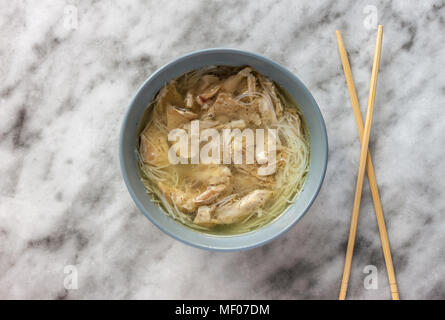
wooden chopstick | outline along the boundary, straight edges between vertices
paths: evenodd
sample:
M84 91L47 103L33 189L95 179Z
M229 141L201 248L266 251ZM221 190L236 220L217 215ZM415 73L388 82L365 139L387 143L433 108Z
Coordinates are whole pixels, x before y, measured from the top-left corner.
M383 31L383 26L379 25L378 30L374 55L370 86L365 124L361 142L362 142L360 155L360 159L357 177L356 187L349 234L347 249L345 259L344 270L341 285L339 297L340 300L344 300L346 297L347 290L350 274L352 258L356 235L361 197L362 193L364 176L367 159L368 148L370 135L372 118L373 114L376 89L380 59Z
M370 151L368 148L366 164L366 168L368 175L368 179L374 204L375 211L380 235L385 262L390 286L391 295L393 300L399 300L398 289L392 259L390 247L385 222L383 211L380 198ZM362 141L363 131L364 131L363 120L359 105L350 65L347 54L340 31L338 29L336 33L339 51L342 63L346 81L349 92L360 140Z

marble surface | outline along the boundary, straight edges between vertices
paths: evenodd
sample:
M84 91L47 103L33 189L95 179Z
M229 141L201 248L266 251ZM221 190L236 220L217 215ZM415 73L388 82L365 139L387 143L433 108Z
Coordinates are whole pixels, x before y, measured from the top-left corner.
M359 156L359 141L336 45L335 30L341 28L349 54L363 113L366 105L376 31L372 25L375 9L380 23L385 26L383 48L370 146L382 199L401 296L406 299L445 299L445 293L445 179L444 158L445 90L445 5L444 1L337 1L253 1L136 1L125 3L86 1L0 1L0 298L63 299L113 298L136 299L185 298L208 299L336 299L339 290ZM239 253L212 253L189 247L163 234L140 213L130 198L121 176L118 159L118 137L121 123L128 104L139 85L160 66L184 53L208 47L231 47L245 49L268 56L294 72L311 90L325 118L329 137L329 162L325 182L317 199L307 215L284 236L263 247ZM369 189L366 179L348 296L352 299L390 299L384 262ZM365 289L363 269L369 264L377 267L378 289ZM77 273L77 290L73 280Z

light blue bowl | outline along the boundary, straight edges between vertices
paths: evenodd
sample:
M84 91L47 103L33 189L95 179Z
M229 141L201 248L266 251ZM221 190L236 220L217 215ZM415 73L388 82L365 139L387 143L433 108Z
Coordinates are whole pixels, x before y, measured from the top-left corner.
M131 102L123 122L120 139L120 161L123 177L131 196L139 208L149 220L167 234L187 244L200 248L219 251L233 251L253 248L269 242L281 235L288 230L306 213L316 197L324 179L327 164L328 152L327 134L323 118L317 104L309 91L295 75L275 62L265 57L249 52L232 49L208 49L190 53L175 60L162 67L149 77L139 89ZM261 73L278 83L290 93L297 102L304 115L310 131L311 147L311 160L309 172L303 190L293 205L274 221L259 229L245 234L229 236L218 236L201 233L185 227L167 216L148 196L138 174L136 156L137 127L143 113L155 94L170 80L190 71L210 65L249 65Z

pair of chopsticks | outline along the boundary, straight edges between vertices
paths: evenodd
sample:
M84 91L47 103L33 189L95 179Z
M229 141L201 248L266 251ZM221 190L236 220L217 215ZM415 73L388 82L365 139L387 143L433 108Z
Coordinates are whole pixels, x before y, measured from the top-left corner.
M362 193L365 169L367 170L370 187L375 209L388 277L392 298L394 300L399 300L399 296L391 254L389 242L381 203L370 153L368 149L374 105L382 43L383 30L383 26L379 25L378 30L373 63L365 124L364 127L356 91L348 58L341 34L339 30L336 31L338 46L352 105L356 123L361 143L361 148L360 159L355 192L349 236L345 260L344 268L339 297L340 301L346 298L347 289L350 276L351 265L357 228L361 197Z

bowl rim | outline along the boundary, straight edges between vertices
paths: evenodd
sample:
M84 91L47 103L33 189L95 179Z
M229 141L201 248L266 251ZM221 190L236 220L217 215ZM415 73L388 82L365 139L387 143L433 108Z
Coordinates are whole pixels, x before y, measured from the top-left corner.
M244 50L232 48L208 48L206 49L196 50L182 55L166 63L153 72L140 86L132 98L126 110L121 126L119 141L119 158L121 173L128 191L131 197L141 212L149 220L164 233L181 242L196 248L212 251L230 252L248 250L264 245L272 241L281 236L291 229L309 210L318 195L323 183L327 169L328 155L328 139L326 127L324 119L318 104L313 96L301 80L293 73L278 63L269 58L259 54ZM304 209L299 216L285 227L274 234L264 237L263 239L251 244L240 244L236 246L228 247L219 247L207 246L192 242L167 229L155 219L151 215L136 195L130 182L124 162L123 150L125 129L128 123L128 118L136 100L148 83L154 79L172 64L180 63L182 61L197 55L205 54L206 53L215 53L234 54L257 58L266 62L271 65L280 72L286 74L299 86L315 108L314 109L321 124L322 135L324 144L324 155L322 171L317 183L317 187ZM227 238L227 236L210 235L213 237ZM231 235L230 237L244 236L245 234ZM190 229L200 236L199 232Z

